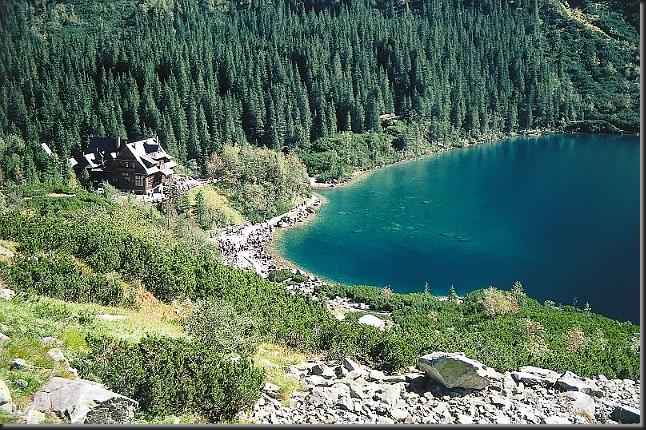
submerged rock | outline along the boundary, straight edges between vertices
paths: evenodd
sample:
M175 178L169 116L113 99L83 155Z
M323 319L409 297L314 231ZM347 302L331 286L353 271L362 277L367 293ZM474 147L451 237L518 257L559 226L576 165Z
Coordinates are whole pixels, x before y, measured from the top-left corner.
M467 358L463 353L457 353L435 352L419 358L418 367L426 373L430 379L438 383L447 388L460 388L481 390L487 387L491 380L500 380L503 375L475 360Z

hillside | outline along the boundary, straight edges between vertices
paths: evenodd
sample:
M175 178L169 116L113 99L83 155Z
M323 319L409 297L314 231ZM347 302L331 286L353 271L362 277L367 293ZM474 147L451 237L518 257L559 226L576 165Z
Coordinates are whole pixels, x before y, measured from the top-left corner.
M171 154L184 163L193 159L204 173L209 155L227 143L244 142L302 155L311 173L327 158L326 172L363 158L376 163L391 151L422 150L431 142L498 132L560 127L583 120L604 120L624 131L639 130L638 2L533 0L513 1L309 1L154 1L148 0L31 2L7 1L0 6L0 133L47 142L63 160L80 150L88 134L130 136L157 132ZM360 135L351 142L349 156L331 136L343 131ZM378 116L392 113L403 117L402 128L385 130Z
M172 218L169 230L157 209L118 197L101 197L77 188L32 186L10 188L2 193L9 205L0 214L0 239L6 252L0 263L1 285L16 292L14 298L0 299L1 361L0 379L5 380L18 408L24 408L44 381L54 375L70 377L70 363L81 377L100 382L140 403L139 421L158 422L173 416L193 422L217 422L233 420L257 400L265 381L275 384L286 400L300 385L287 368L291 364L303 364L308 355L336 361L348 357L389 374L414 366L419 356L431 351L460 351L500 371L512 371L524 365L543 366L559 372L569 371L585 377L635 378L639 376L639 328L631 323L622 323L574 307L537 302L526 296L518 284L509 292L491 288L470 293L461 304L453 299L446 301L428 294L395 294L371 287L359 288L323 285L312 295L292 294L277 275L272 283L253 273L223 265L215 249L201 238L193 217ZM338 296L366 303L369 310L350 310L341 321L323 304ZM392 327L384 331L357 322L366 313L384 314L389 313ZM63 367L49 357L51 345L42 344L42 337L51 337L70 362ZM15 359L27 360L27 365L11 371ZM193 228L176 228L186 222Z

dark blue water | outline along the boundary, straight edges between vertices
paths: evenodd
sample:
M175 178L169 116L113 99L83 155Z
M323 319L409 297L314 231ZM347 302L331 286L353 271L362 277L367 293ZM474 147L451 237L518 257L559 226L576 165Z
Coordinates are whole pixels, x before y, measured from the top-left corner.
M519 279L530 296L542 301L550 299L558 303L583 305L589 301L593 311L621 320L639 321L640 286L639 279L639 198L639 138L635 136L583 135L555 135L512 139L451 151L425 159L382 169L351 186L322 191L327 201L316 218L303 227L287 230L277 243L278 251L296 264L327 279L348 284L387 285L399 292L422 291L426 281L431 285L431 293L444 296L452 283L460 294L492 285L507 290Z

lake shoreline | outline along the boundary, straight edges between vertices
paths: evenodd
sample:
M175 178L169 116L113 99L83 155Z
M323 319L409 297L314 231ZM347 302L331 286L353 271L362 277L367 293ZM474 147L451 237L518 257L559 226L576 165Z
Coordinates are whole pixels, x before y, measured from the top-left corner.
M495 133L475 139L461 139L458 145L452 144L433 151L362 171L355 171L348 180L336 183L325 183L311 182L313 192L304 202L298 204L288 212L260 223L252 224L248 223L231 227L210 240L217 243L225 260L233 266L252 270L264 278L273 270L285 269L306 276L307 280L304 284L293 286L289 289L314 297L316 288L327 283L342 284L311 273L283 256L276 245L282 232L296 226L302 227L315 218L318 210L325 204L326 200L321 194L316 193L317 189L345 187L355 185L375 172L382 169L428 158L432 156L454 150L522 136L540 136L548 134L565 133L561 130L545 129L535 129L517 133ZM349 303L350 307L355 308L361 304ZM449 299L445 296L436 296L443 300ZM222 252L222 244L226 251ZM230 244L235 244L233 249Z

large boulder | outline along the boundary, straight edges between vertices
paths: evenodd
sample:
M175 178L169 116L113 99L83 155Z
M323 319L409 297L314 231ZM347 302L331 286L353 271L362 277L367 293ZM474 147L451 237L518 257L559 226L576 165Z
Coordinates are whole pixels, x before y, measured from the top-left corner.
M4 380L0 379L0 411L9 412L9 413L13 411L12 397L9 389Z
M363 325L372 326L381 329L385 328L385 321L375 316L370 314L365 314L367 315L364 315L358 319L358 323Z
M102 385L94 382L81 379L72 380L59 377L53 377L35 394L29 410L43 411L52 411L62 418L67 419L73 424L114 424L129 423L134 417L135 411L138 407L138 402L134 400L108 390Z
M500 380L503 375L475 360L468 358L462 353L435 352L430 354L420 357L418 361L418 367L426 373L431 380L447 388L483 389L487 387L491 380Z
M583 380L578 376L572 372L566 371L556 382L556 387L563 391L578 391L586 394L593 395L597 397L601 397L604 392L591 382L587 382Z

